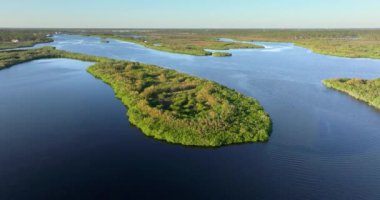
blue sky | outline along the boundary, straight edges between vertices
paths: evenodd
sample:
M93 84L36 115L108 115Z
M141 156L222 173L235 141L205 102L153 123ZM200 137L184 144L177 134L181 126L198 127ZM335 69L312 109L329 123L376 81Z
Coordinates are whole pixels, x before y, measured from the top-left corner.
M0 0L0 27L49 27L54 28L58 27L77 28L167 28L380 28L380 0Z

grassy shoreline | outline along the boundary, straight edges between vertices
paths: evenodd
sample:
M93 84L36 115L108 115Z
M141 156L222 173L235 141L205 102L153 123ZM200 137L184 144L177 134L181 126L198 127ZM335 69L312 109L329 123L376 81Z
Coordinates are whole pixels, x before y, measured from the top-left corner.
M365 102L371 106L376 107L374 108L380 109L380 79L368 80L352 78L354 79L343 78L339 78L341 79L336 79L324 80L323 83L327 88L331 88L349 95L358 100Z
M54 41L54 40L49 38L49 39L37 41L33 41L25 42L17 44L2 44L0 48L0 50L11 50L17 48L21 48L32 47L38 44L50 43Z
M232 42L226 42L218 41L219 38L228 38L240 41L289 42L301 47L307 48L318 54L354 58L365 58L380 59L380 29L277 29L238 29L234 30L212 29L197 30L187 29L162 30L158 29L65 29L55 30L56 31L71 34L90 35L121 40L135 43L149 48L168 52L200 56L209 56L213 54L205 49L220 50L224 50L240 48L264 48L257 45ZM51 34L53 30L5 30L0 30L0 49L34 46L34 44L52 41L45 36ZM19 39L19 43L12 43L11 39Z
M156 66L126 61L120 61L106 58L73 53L57 50L51 47L46 48L7 52L0 52L0 70L20 63L43 58L67 58L93 62L96 63L88 68L88 72L111 86L118 97L128 109L128 114L130 122L140 128L145 135L172 143L193 146L213 147L252 142L264 142L268 140L272 125L270 118L257 101L219 84L214 82L180 73Z
M203 30L181 29L171 30L149 29L133 30L115 29L93 30L89 29L80 31L68 31L66 33L94 35L114 38L139 44L149 48L176 53L181 53L193 55L210 55L211 53L203 49L221 50L225 50L237 48L258 48L263 47L255 45L257 47L245 46L250 44L227 42L221 42L217 40L220 38L228 38L240 41L286 42L294 44L301 47L307 48L318 54L352 58L365 58L380 59L380 30L376 29L369 30L365 29L296 29L253 29L229 30L207 29Z
M309 29L301 30L289 29L287 30L256 30L232 31L225 33L224 37L229 37L236 40L247 41L278 42L285 42L292 43L298 46L309 49L316 53L326 55L353 58L365 58L380 59L380 29L325 29Z
M168 52L175 53L191 55L196 56L211 56L213 53L204 49L221 50L226 50L244 48L264 48L261 46L252 44L248 44L232 42L223 42L218 40L218 38L195 38L187 40L178 37L172 38L159 37L157 38L150 38L140 37L136 38L125 36L119 36L108 34L90 33L82 34L80 35L87 36L94 36L103 38L107 38L130 42L141 45L147 48Z
M56 58L66 58L85 61L94 62L100 62L113 61L110 59L101 57L85 55L77 53L73 53L57 50L53 47L43 47L43 48L23 50L18 50L6 51L0 52L0 70L14 66L14 65L39 59Z

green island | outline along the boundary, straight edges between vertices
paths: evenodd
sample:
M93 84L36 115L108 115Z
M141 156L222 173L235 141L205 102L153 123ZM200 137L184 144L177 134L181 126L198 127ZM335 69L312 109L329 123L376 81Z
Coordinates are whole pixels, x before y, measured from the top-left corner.
M19 48L24 47L29 47L39 43L46 43L54 41L49 37L53 35L52 31L42 30L32 30L34 29L29 30L7 29L2 29L4 30L0 30L0 50L3 49Z
M109 43L110 41L105 38L102 38L101 41L101 43Z
M227 52L212 52L212 56L217 57L225 57L232 56L232 54Z
M38 49L11 51L0 52L0 70L16 64L42 58L65 58L96 62L87 71L111 86L118 97L128 109L128 114L130 122L140 128L144 134L162 140L172 143L194 146L215 147L226 145L253 142L264 142L268 140L271 130L271 122L270 118L257 101L217 83L156 66L148 65L135 62L123 61L62 51L51 47L46 47Z
M365 102L374 107L378 109L380 109L380 79L368 80L354 78L352 79L345 78L342 78L338 79L324 80L323 83L326 87L334 89L345 93L357 99Z

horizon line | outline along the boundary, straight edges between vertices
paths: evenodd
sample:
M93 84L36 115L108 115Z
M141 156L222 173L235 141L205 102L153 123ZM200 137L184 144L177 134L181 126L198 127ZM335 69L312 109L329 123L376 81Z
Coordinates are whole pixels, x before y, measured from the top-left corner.
M112 28L108 27L101 27L103 28L97 27L96 28L90 27L85 28L81 27L0 27L0 29L113 29L124 30L128 29L141 30L350 30L354 29L359 30L380 30L380 27L375 28L373 27L363 28L365 27L348 27L344 28L340 27L332 28L296 28L292 27L264 28L205 28L207 27L201 28L193 28L189 27L185 28L177 28L173 27L169 28L136 28L116 27Z

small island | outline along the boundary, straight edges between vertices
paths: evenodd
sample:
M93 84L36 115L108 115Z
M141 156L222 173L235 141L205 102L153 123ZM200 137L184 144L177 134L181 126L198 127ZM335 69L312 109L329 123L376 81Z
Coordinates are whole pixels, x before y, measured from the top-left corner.
M365 102L374 107L378 109L380 109L380 79L368 80L354 78L352 79L345 78L342 78L338 79L324 80L323 83L326 87L334 89L345 93L357 99Z
M104 43L109 43L110 41L106 39L101 39L101 41L99 42Z
M145 135L172 143L192 146L215 147L226 145L253 142L264 142L268 140L271 130L271 120L258 101L219 84L214 82L156 66L143 64L135 62L124 61L61 51L51 47L26 50L0 52L0 70L16 64L42 58L67 58L93 62L97 63L88 68L88 72L111 86L115 92L117 96L128 109L129 121L140 128Z
M227 52L212 52L212 56L217 57L227 57L232 56L232 54Z

